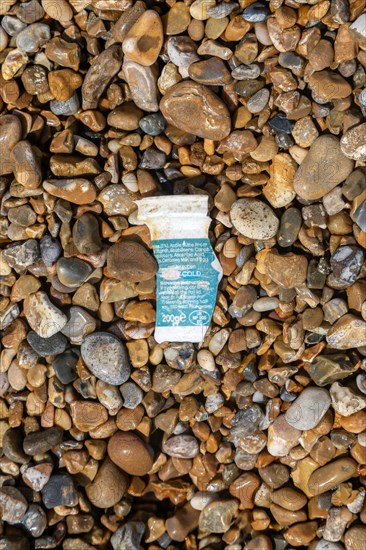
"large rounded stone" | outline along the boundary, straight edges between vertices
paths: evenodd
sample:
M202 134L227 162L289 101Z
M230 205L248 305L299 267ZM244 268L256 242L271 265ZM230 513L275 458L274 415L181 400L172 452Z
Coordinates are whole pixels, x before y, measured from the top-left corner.
M203 138L214 140L220 140L226 137L230 132L231 125L230 116L226 106L218 96L207 87L198 83L187 80L170 87L160 103L160 109L167 121L174 126L184 131Z
M347 158L343 153L341 149L339 140L335 136L329 135L323 135L316 139L312 145L307 156L298 169L295 175L294 182L294 188L297 194L302 198L308 200L314 200L322 197L347 178L352 171L353 167L353 161Z
M113 245L109 248L107 256L107 266L110 276L123 281L134 282L144 281L152 278L155 274L157 270L157 264L153 257L143 246L138 243L130 241L125 241Z
M84 361L88 368L96 377L105 382L115 385L123 384L129 378L130 372L130 365L128 355L124 345L118 338L111 334L106 332L96 332L85 337L81 347L81 354Z

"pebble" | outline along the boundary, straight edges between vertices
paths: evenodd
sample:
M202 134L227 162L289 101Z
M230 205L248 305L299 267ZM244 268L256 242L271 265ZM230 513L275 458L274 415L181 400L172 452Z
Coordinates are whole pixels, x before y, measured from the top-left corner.
M91 266L82 260L75 258L60 258L57 260L56 267L57 275L60 282L67 287L72 288L78 288L82 283L86 281L91 274L93 270Z
M235 80L246 80L251 79L255 80L259 77L261 73L261 67L257 64L254 63L249 65L242 64L236 67L232 70L231 75Z
M317 138L313 143L305 159L297 170L294 181L294 188L296 192L301 198L309 200L319 199L328 193L337 185L346 179L352 171L353 167L353 162L342 154L340 143L336 136L324 135Z
M127 352L122 342L112 334L105 332L95 332L92 334L87 335L81 345L81 355L88 368L96 377L105 382L115 385L123 384L130 377L130 366Z
M286 206L292 202L296 195L293 182L297 167L296 162L287 154L281 153L274 156L271 166L269 170L270 178L263 191L265 197L273 208L280 208Z
M157 81L157 73L154 66L146 67L126 58L124 58L122 69L128 83L133 100L137 107L145 111L151 112L155 112L159 111Z
M16 14L17 18L24 22L24 23L31 24L43 18L45 12L38 0L28 0L30 1L19 4L16 9Z
M366 161L366 123L363 123L348 130L342 137L340 141L341 151L347 158L352 159L358 161Z
M236 230L246 237L258 240L266 240L272 238L277 232L279 225L278 219L270 207L257 199L245 198L235 201L230 210L230 218Z
M43 187L47 193L70 202L74 204L81 205L92 203L96 197L96 192L93 184L86 179L82 178L72 178L68 179L50 179L43 181Z
M2 486L0 489L0 498L1 516L3 521L13 525L21 522L25 516L28 506L27 500L19 490L14 487L8 486Z
M215 85L223 86L231 82L231 76L223 61L218 58L213 57L202 61L194 62L190 64L188 70L189 76L192 80L201 84L212 86Z
M41 536L47 527L47 517L43 509L37 504L30 504L26 513L23 518L21 523L25 528L32 536L32 537L37 538Z
M350 376L354 372L354 368L346 354L336 353L331 355L321 355L317 356L307 369L309 374L317 386L324 386Z
M72 478L69 474L61 473L63 474L58 474L52 475L49 481L43 488L41 492L42 494L42 499L43 503L47 509L51 509L60 506L72 507L78 505L78 494Z
M262 22L266 20L270 13L266 5L259 2L254 2L254 3L245 8L243 12L242 17L247 21L253 23Z
M145 524L141 521L129 521L123 524L125 525L119 527L111 537L111 542L113 550L139 550L141 541L145 531Z
M153 466L153 452L150 446L132 432L123 432L119 431L111 437L108 443L108 454L111 460L119 467L128 474L136 476L142 476L147 474Z
M310 476L308 483L309 491L314 495L320 495L332 489L351 478L357 471L357 464L352 458L340 458L315 470Z
M30 345L35 352L42 357L46 357L50 355L57 355L62 354L65 350L67 346L67 340L62 334L58 333L55 334L49 338L43 338L39 336L36 332L30 331L27 336L27 340Z
M89 213L85 213L77 220L73 228L72 237L73 235L73 243L81 254L93 254L101 250L102 244L99 229L99 224L95 216Z
M331 400L328 391L324 389L313 387L306 387L295 401L291 405L287 410L285 416L288 423L292 426L300 430L311 430L317 426L328 410L331 404Z
M271 252L265 257L265 265L267 274L271 277L273 281L283 288L287 289L296 287L301 285L306 281L308 263L306 257L290 253L280 255L275 251Z
M199 521L199 528L202 532L211 533L225 533L229 528L238 510L238 504L237 500L229 499L228 500L222 499L217 499L206 506L200 514Z
M0 167L0 175L10 174L13 170L13 162L12 151L15 145L21 140L22 134L22 129L20 120L15 115L5 114L0 119L0 152L2 160Z
M102 404L85 400L85 401L73 401L70 406L73 423L78 430L82 432L87 432L92 430L105 423L108 419L108 415L107 411Z
M351 93L352 89L350 85L340 74L334 73L328 70L324 70L322 71L314 72L309 78L309 85L313 92L320 99L325 101L341 99L348 97Z
M40 163L31 145L28 141L22 140L17 143L12 150L13 169L14 175L18 182L28 189L33 189L39 186L42 180L42 175Z
M65 325L67 321L67 317L62 311L52 304L47 295L44 291L39 291L26 297L24 301L24 314L31 328L42 338L50 338L61 330Z
M334 382L331 386L329 391L332 401L333 407L341 416L348 417L358 412L366 407L366 397L357 393L350 388L343 386L338 382Z
M154 136L158 136L164 132L166 126L166 122L164 118L161 113L153 113L155 114L148 115L144 117L139 120L139 126L143 132L149 135Z
M267 448L269 453L273 456L287 456L290 450L297 444L299 439L301 436L301 431L287 422L287 416L283 415L279 415L276 419L268 428L268 437Z
M26 454L32 456L46 453L48 451L60 443L61 443L63 437L63 433L61 429L57 427L55 427L44 430L30 433L24 438L23 447Z
M170 438L163 444L163 451L170 456L178 458L186 459L193 458L199 453L199 448L198 444L196 440L193 436L185 435L178 435Z
M40 48L42 46L50 40L51 36L50 28L48 25L41 23L35 23L25 27L16 37L16 44L19 49L25 52L29 53L33 53L37 52Z
M57 260L61 254L62 250L60 243L49 235L46 234L41 240L40 247L41 257L46 266L50 266L54 264Z
M345 546L346 550L362 550L366 542L366 530L364 526L360 525L356 525L350 527L346 532L344 538Z
M30 466L24 471L23 476L23 481L30 487L37 492L41 491L48 482L50 478L53 468L52 464L45 462L46 463L41 463L34 466Z
M109 508L113 506L122 499L126 491L128 484L128 477L107 457L100 466L96 475L92 482L86 486L85 490L88 498L93 505L99 508Z
M113 78L120 71L122 60L122 55L121 46L114 44L99 54L85 76L82 86L82 108L84 111L97 108L99 100L105 90Z
M142 245L131 241L124 241L113 245L109 248L107 256L107 267L111 276L119 280L131 282L137 282L149 280L154 276L157 270L157 265L155 260Z
M186 538L193 530L197 528L198 524L199 516L199 512L192 507L190 502L182 507L171 517L166 520L165 524L167 533L171 539L175 540L173 541L183 542Z
M301 213L298 209L293 207L289 207L285 211L281 217L279 230L277 236L278 243L282 248L286 248L291 246L296 240L301 227L302 222L302 218Z
M230 118L226 107L222 101L208 88L198 83L187 80L170 87L160 102L160 110L167 121L181 130L203 138L215 140L220 140L226 137L230 132Z
M56 115L66 116L70 116L76 114L79 109L80 105L78 96L75 92L70 98L64 101L54 100L51 101L50 104L51 111Z
M124 38L122 47L124 55L129 59L145 66L151 66L157 59L163 44L163 28L161 20L157 12L153 10L145 10L129 30Z
M3 436L2 443L2 447L4 455L10 460L16 463L22 464L27 462L28 458L23 449L23 442L24 436L22 432L19 428L9 428Z
M339 349L349 349L355 347L361 347L366 345L366 322L363 320L351 314L347 314L340 318L329 330L326 337L328 343L332 348Z

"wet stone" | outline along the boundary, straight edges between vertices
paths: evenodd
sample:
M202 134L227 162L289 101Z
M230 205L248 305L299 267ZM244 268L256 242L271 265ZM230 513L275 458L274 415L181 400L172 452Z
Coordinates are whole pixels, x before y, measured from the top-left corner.
M230 74L226 66L222 60L218 58L213 57L206 60L197 62L190 65L188 70L190 78L196 82L203 84L212 86L215 85L224 85L230 83L231 79Z
M30 53L34 53L51 38L51 33L50 28L48 25L41 23L35 23L28 26L17 35L16 40L16 44L18 48L25 52Z
M4 455L10 460L14 461L16 463L22 464L27 462L29 458L24 452L23 447L23 443L24 435L19 428L9 428L5 433L3 437L2 447Z
M45 357L51 355L57 355L62 354L65 350L67 346L67 338L60 333L55 334L48 338L43 338L39 336L36 332L30 331L27 336L27 341L35 352L42 357Z
M143 169L155 169L155 170L163 168L166 162L166 154L153 148L150 148L144 152L140 163L139 167Z
M87 485L85 490L89 500L95 506L99 508L108 508L114 505L121 500L125 493L127 488L128 480L127 476L107 457L100 466L96 475L91 484Z
M324 386L332 383L338 380L341 380L351 375L354 371L354 367L346 354L337 353L330 355L318 355L312 363L307 366L307 370L313 381L319 386Z
M101 249L102 245L99 230L99 225L97 219L92 214L86 213L81 216L76 222L73 228L73 243L81 254L93 254Z
M90 371L98 378L108 383L115 385L123 384L128 378L130 374L130 366L127 352L122 342L113 335L106 332L96 332L86 336L81 346L81 354L84 361Z
M95 109L98 105L99 99L112 79L118 72L121 68L122 54L120 46L114 45L100 53L95 61L88 71L84 79L82 87L82 107L84 111L88 109Z
M349 349L353 347L361 347L366 345L366 322L359 318L351 314L347 314L340 318L327 333L327 342L332 348L339 349Z
M268 123L271 128L277 133L282 133L289 134L293 131L294 123L288 119L284 113L280 112L269 120Z
M123 52L126 57L144 66L150 66L156 61L160 52L163 42L163 29L161 19L155 10L146 10L137 20L127 33L123 41Z

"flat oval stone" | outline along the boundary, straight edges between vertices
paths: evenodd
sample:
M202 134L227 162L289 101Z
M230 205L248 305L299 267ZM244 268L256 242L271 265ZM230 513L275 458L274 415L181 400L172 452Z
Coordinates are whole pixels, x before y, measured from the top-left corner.
M85 490L88 498L93 505L99 508L109 508L121 500L125 493L128 486L128 477L108 458L106 458L99 468L97 474L90 485L86 485Z
M67 341L66 337L62 333L58 333L54 335L49 338L41 338L35 331L30 331L27 336L27 341L35 352L42 357L45 357L51 355L58 355L64 352L67 346Z
M80 178L74 178L70 179L51 179L43 181L43 187L49 194L68 201L74 204L83 205L92 203L96 198L96 191L92 183L86 179Z
M57 275L60 282L67 287L72 288L78 288L89 276L93 272L93 268L87 263L77 258L60 258L56 264Z
M300 394L298 398L293 402L285 414L286 419L288 423L295 428L301 430L309 430L315 428L319 423L331 405L331 400L328 391L322 388L306 387Z
M130 377L130 365L128 355L124 345L118 338L111 334L106 332L96 332L86 336L81 346L81 354L84 361L91 372L99 379L114 385L121 385Z
M366 123L364 123L350 129L342 136L341 141L341 149L344 155L351 159L361 161L366 161Z
M149 135L154 136L160 135L164 130L166 126L166 122L165 119L161 113L154 113L144 117L139 120L139 126L143 132Z
M139 126L139 121L143 115L143 111L137 107L134 103L130 102L126 102L121 105L117 106L114 110L109 113L107 119L108 124L113 127L118 129L131 131L137 129Z
M61 442L63 438L63 430L58 427L53 427L48 429L44 429L40 431L33 432L29 434L24 438L23 447L26 454L32 456L45 453Z
M265 21L269 15L269 11L266 5L265 5L260 2L255 2L244 9L242 16L246 21L255 23Z
M230 217L235 229L248 238L259 240L266 240L272 238L277 232L279 225L279 221L270 207L266 204L256 199L248 198L243 198L235 201L230 210Z
M124 241L115 244L110 247L107 254L107 266L110 276L123 281L134 282L145 281L152 278L155 274L157 270L157 265L155 260L151 254L144 247L138 243L130 241Z
M163 28L161 20L157 12L153 10L146 10L138 19L128 32L123 41L123 52L127 58L144 66L149 66L156 62L163 43Z
M311 474L308 482L308 486L311 494L316 495L322 494L334 488L341 483L345 482L357 473L357 464L352 458L340 458L316 470Z
M169 438L163 445L163 451L170 456L181 458L194 458L199 452L199 446L197 440L193 436L185 435L178 435Z
M177 35L183 33L188 27L191 21L191 15L190 17L189 7L183 2L176 2L169 10L167 14L163 18L164 30L166 35Z
M153 452L152 448L136 435L131 432L125 432L119 431L111 437L108 443L108 454L111 460L124 471L131 475L142 476L148 473L153 464Z
M309 152L295 174L294 183L294 188L296 192L302 199L313 200L321 198L349 176L353 168L353 161L347 158L341 150L339 139L332 135L324 135L319 137L315 140L310 148Z
M175 85L169 89L161 101L160 106L161 111L168 122L179 129L200 137L213 140L220 140L226 137L230 133L231 123L229 113L225 104L208 88L192 81L186 80Z
M22 134L21 120L14 115L5 114L0 117L0 155L1 159L0 168L0 175L4 175L12 173L14 164L14 160L12 156L12 151L15 145L21 140Z

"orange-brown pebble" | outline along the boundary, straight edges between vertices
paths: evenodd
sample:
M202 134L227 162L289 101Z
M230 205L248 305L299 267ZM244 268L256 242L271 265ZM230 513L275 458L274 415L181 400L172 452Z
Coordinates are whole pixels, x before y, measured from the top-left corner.
M141 438L131 432L125 432L119 431L112 436L108 443L107 452L112 461L124 471L131 475L141 476L147 474L151 468L153 463L153 452L150 446L144 442Z

